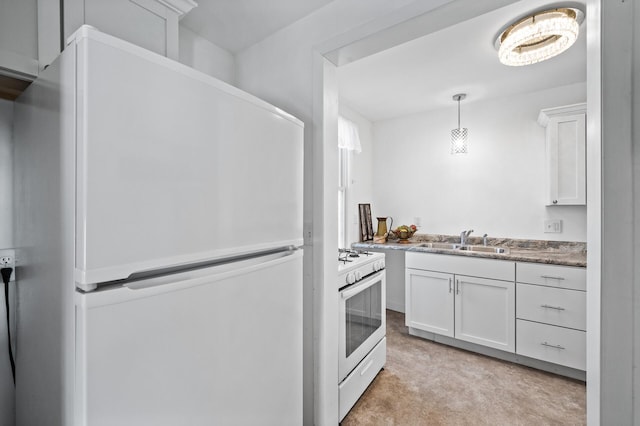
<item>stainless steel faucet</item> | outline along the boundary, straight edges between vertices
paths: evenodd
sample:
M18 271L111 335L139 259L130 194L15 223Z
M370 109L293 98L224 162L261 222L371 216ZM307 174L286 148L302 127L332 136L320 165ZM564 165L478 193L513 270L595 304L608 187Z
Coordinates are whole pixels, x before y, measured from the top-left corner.
M463 230L460 235L461 243L459 243L463 246L466 245L467 237L468 239L469 235L473 232L473 230L469 230L465 231Z
M485 233L483 236L483 244L486 248L487 244L487 238L488 234Z

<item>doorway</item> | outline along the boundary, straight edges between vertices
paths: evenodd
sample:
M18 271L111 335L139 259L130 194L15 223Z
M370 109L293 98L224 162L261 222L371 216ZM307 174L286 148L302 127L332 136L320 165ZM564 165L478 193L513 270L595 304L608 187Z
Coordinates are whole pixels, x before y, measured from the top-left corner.
M316 182L320 191L337 187L337 148L337 140L338 92L337 71L339 67L422 36L511 4L527 2L499 1L476 2L469 0L462 0L447 3L431 11L415 11L397 22L391 22L397 16L376 24L377 28L363 38L361 29L326 43L318 48L315 60L315 70L318 75L316 91L318 96L314 103L314 121L321 124L317 134L316 155L322 159L324 173ZM588 289L588 352L599 354L600 336L600 318L601 190L600 165L601 159L600 110L600 73L589 73L587 79L588 117L588 167L591 171L588 176L589 202L587 209L587 241L589 249ZM316 331L320 337L318 346L324 348L320 353L316 352L318 363L315 393L316 419L319 424L332 417L333 406L337 404L337 390L334 385L334 365L329 358L337 345L326 326L331 327L331 317L336 315L337 309L331 302L330 284L316 290L323 302L315 304ZM589 35L587 42L587 60L589 68L600 67L600 18L599 1L587 0ZM600 384L600 356L591 356L587 368L589 384L588 401L590 422L596 422L599 417ZM317 207L323 219L324 230L336 230L337 206L325 192L324 203ZM330 232L324 232L324 261L322 266L326 276L330 275L332 254L337 246L337 237Z

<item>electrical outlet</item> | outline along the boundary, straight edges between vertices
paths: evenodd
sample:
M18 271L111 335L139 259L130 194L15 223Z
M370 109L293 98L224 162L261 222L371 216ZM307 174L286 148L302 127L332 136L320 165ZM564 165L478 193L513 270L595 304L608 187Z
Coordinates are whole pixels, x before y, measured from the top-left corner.
M562 220L556 219L558 220L545 220L544 223L544 232L547 233L561 233L562 231Z
M15 281L15 251L12 249L0 249L0 268L9 267L13 269L13 272L11 276L11 281Z

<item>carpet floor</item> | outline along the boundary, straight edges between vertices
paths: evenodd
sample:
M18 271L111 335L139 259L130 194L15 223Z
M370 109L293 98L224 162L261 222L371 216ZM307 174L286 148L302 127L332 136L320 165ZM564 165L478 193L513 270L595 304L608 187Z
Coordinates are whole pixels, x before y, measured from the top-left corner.
M584 382L567 378L440 344L409 335L404 322L404 314L387 310L387 362L385 366L342 422L341 426L366 425L396 425L400 426L427 425L489 425L493 426L512 425L586 425L586 387Z

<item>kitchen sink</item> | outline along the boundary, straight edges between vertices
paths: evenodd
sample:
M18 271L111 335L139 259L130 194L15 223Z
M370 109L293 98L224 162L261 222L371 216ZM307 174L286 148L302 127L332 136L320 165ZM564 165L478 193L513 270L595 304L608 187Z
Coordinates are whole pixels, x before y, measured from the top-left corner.
M417 247L430 248L434 249L438 249L455 250L461 248L460 244L452 243L447 243L432 242L428 243L422 243L417 245Z
M467 245L458 247L459 250L463 251L478 252L486 253L509 254L509 248L502 247L482 246Z
M450 243L432 242L427 243L421 243L415 246L421 248L427 248L445 250L456 250L472 252L485 253L509 254L509 248L505 247L482 246L480 245L461 245L457 243Z

